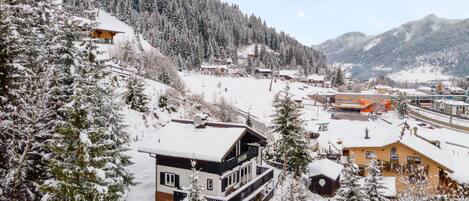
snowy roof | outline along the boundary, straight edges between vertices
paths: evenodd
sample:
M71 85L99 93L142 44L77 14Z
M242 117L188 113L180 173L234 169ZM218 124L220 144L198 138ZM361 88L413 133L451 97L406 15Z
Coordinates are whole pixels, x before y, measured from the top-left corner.
M256 69L256 71L260 72L269 73L273 71L271 69L259 68L260 69Z
M308 177L313 177L319 175L323 175L330 178L334 180L339 176L343 168L343 166L339 164L328 159L323 159L312 162L309 166L309 172Z
M325 80L325 76L324 75L312 74L313 75L309 75L307 78L307 79L317 81L323 81Z
M391 89L392 87L385 85L376 85L375 88L378 89Z
M137 151L142 152L175 157L191 158L208 161L221 162L227 152L231 149L232 145L247 132L253 133L262 140L266 140L264 137L247 126L239 124L229 124L208 122L204 128L196 128L191 120L173 120L160 130L154 139L145 141L143 141L140 145Z
M467 103L463 101L458 101L445 99L443 100L435 100L435 102L438 102L450 105L459 106L469 106L469 103Z
M107 23L100 20L103 18L98 18L97 20L96 18L97 27L94 29L109 31L111 32L124 33L124 31L122 31L117 27L112 24L113 23ZM91 20L89 19L75 16L74 15L73 20L78 21L80 25L83 25L87 23L91 23Z
M294 78L298 78L298 71L296 70L280 70L279 75L282 76L288 76Z
M419 137L406 132L400 139L400 132L401 126L397 127L397 129L388 129L394 133L386 132L384 129L383 132L387 135L381 135L378 137L373 137L373 131L370 131L371 139L365 139L364 137L356 138L347 138L344 142L344 147L348 148L361 147L359 148L370 147L383 147L395 143L400 143L405 146L416 151L437 163L443 166L453 172L453 164L447 152L439 148Z

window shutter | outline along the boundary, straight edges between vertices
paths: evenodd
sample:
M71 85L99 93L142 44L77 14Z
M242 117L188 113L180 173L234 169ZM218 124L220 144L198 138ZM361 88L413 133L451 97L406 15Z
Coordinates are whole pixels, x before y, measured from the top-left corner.
M160 172L160 183L161 185L165 185L165 173L164 172Z
M177 188L181 187L179 185L179 175L176 175L175 173L175 187Z

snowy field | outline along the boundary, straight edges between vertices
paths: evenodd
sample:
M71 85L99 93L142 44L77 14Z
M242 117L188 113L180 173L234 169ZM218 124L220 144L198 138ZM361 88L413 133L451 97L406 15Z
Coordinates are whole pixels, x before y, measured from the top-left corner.
M302 99L307 99L307 95L312 95L318 93L334 93L335 89L327 88L313 87L305 84L296 82L292 83L279 80L275 81L272 86L272 91L269 90L271 79L242 78L224 77L206 75L181 73L180 75L191 92L195 94L202 95L207 102L214 103L216 99L223 96L227 99L240 110L247 111L250 109L252 115L265 122L269 122L273 113L273 109L272 105L275 94L284 89L288 85L290 89L289 92L293 94L295 98Z

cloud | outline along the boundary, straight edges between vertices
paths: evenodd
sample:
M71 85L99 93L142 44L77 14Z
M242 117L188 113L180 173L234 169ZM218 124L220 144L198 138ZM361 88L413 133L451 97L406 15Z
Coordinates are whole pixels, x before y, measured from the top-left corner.
M300 18L305 18L306 17L306 13L301 9L300 8L297 12L297 17Z

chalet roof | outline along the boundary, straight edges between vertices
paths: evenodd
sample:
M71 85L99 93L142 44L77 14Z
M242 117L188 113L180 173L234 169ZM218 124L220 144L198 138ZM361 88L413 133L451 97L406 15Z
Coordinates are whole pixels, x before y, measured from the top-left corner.
M255 70L258 72L265 73L270 73L273 71L270 69L260 68Z
M323 175L330 178L330 179L335 180L338 178L343 168L343 166L339 164L328 159L321 159L311 163L308 168L309 168L309 172L308 177L313 177L319 175Z
M383 135L379 135L379 137L374 137L372 132L380 132L382 131L371 131L370 133L371 139L360 138L348 139L344 139L344 148L355 148L378 147L383 147L395 143L399 143L423 155L437 163L450 171L454 171L452 160L447 152L439 148L419 137L415 135L407 133L409 132L407 130L401 139L399 130L403 127L400 126L395 129L390 129L389 134ZM387 132L383 130L383 132Z
M141 152L176 157L196 159L217 162L221 162L226 154L228 152L238 139L248 132L259 138L261 145L266 138L246 125L238 124L221 123L213 122L208 122L204 128L196 128L192 120L174 119L159 131L152 140L148 140L141 143L137 151Z
M117 30L119 29L115 27L111 24L105 22L99 21L97 18L96 23L98 24L95 30L99 30L112 32L119 33L124 33L124 32ZM90 19L74 16L73 19L79 23L79 26L82 26L86 24L91 23L91 21Z
M312 74L313 75L309 75L307 78L308 80L319 81L323 81L325 80L325 76L324 75Z

